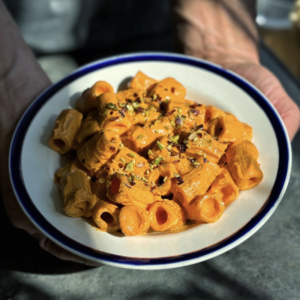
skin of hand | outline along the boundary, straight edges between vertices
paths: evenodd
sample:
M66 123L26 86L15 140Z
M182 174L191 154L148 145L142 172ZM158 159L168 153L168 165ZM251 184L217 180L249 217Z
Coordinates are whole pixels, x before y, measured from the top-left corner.
M44 89L48 87L51 83L47 76L41 68L33 55L31 51L23 40L16 26L1 0L0 1L0 38L1 42L0 53L0 133L0 186L7 214L12 224L16 227L26 231L38 240L39 244L44 250L61 259L73 261L92 266L98 266L99 264L84 259L73 254L58 246L42 234L30 221L26 216L20 207L16 199L10 183L8 169L8 157L9 147L14 130L21 116L29 105Z
M171 0L171 8L173 17L177 50L185 54L208 60L234 72L243 77L255 86L269 99L280 115L286 127L291 141L299 128L300 122L300 112L298 107L293 100L289 97L276 77L259 63L259 58L257 48L258 36L255 25L251 17L239 1L235 0Z

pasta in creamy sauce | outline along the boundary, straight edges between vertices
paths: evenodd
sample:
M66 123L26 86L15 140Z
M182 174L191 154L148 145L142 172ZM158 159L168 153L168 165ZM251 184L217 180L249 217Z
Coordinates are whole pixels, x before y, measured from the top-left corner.
M104 81L99 81L83 92L77 103L76 109L65 109L58 117L51 137L48 143L49 147L61 154L76 150L76 159L56 172L55 178L60 188L63 201L63 208L67 216L93 218L95 224L103 231L114 232L120 230L127 236L141 235L153 231L163 232L182 228L188 222L210 223L218 221L227 206L237 198L240 191L248 190L258 185L264 177L258 162L259 152L252 142L252 127L240 121L232 114L219 109L185 99L186 93L185 87L173 78L166 78L160 81L155 80L139 71L130 83L129 88L115 93L111 85Z

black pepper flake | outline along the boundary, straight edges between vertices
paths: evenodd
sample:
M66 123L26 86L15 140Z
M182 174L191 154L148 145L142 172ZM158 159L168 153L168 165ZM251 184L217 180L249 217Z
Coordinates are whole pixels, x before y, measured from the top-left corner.
M93 176L91 179L92 182L95 182L97 178L95 177L97 176Z
M129 183L131 184L129 185L133 186L137 183L133 181Z
M82 159L82 163L85 164L85 159Z
M161 102L160 105L160 109L163 110L164 108L163 102Z
M196 130L202 130L203 128L203 124L198 125L195 129Z
M167 116L171 115L175 112L177 111L175 110L173 110L169 112L164 115Z
M182 178L180 177L176 177L178 182L178 185L180 185L184 182Z
M113 113L113 111L111 111L110 114L111 116Z
M172 142L169 140L166 142L170 145Z
M110 149L110 151L115 151L116 149L116 148L111 146Z
M225 162L224 165L225 167L227 164L227 162Z
M136 97L139 95L136 93L135 92L133 96Z
M182 120L178 115L175 119L176 126L177 125L181 125L182 124Z
M172 87L171 90L171 91L174 95L175 89L175 87Z
M135 101L136 102L141 103L142 102L139 96Z
M196 109L193 109L189 111L192 113L196 116L198 116L200 112L200 111Z
M203 158L204 163L208 162L207 161L207 158Z
M163 89L166 91L168 91L168 89Z
M191 106L190 104L190 108L194 109L198 107L198 103L196 102L194 102Z
M115 121L119 119L119 117L113 117L109 118L109 121Z
M182 153L186 152L187 147L186 144L182 143L180 144L174 144L175 147Z
M136 110L136 112L140 113L144 112L144 108L142 107L138 107Z
M125 114L124 113L121 109L119 112L122 117L125 118Z

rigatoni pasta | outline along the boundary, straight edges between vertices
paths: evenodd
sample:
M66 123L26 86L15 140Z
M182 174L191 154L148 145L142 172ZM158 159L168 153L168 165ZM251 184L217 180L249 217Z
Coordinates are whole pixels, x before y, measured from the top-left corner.
M126 236L143 235L153 231L164 232L177 230L187 224L198 223L213 223L220 219L226 207L232 203L243 191L254 187L262 181L263 176L258 159L259 153L252 141L252 127L240 121L233 115L209 104L199 103L186 99L186 88L172 77L159 80L154 79L139 71L130 83L128 89L115 92L112 86L104 81L98 81L90 88L83 92L77 104L77 109L66 109L58 116L53 133L47 144L62 155L75 150L77 158L55 172L55 179L61 190L64 211L68 216L92 218L92 223L103 231L110 232L122 231Z

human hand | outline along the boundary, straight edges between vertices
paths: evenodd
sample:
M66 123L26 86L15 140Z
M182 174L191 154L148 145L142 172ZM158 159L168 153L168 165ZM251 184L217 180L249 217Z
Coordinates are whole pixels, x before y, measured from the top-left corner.
M288 96L278 79L268 70L250 57L249 56L240 54L234 51L229 51L225 48L217 48L214 46L209 55L206 56L206 59L218 64L225 68L234 72L246 79L261 91L273 105L281 117L286 127L291 142L300 126L300 112L298 107L294 101Z
M69 260L93 266L100 265L77 256L58 246L42 234L30 221L26 216L20 207L15 197L9 180L8 163L8 159L9 147L13 132L21 116L36 96L51 84L47 76L41 68L35 58L26 44L23 40L16 26L1 0L0 1L0 38L1 42L0 53L0 133L0 187L8 217L13 225L18 228L25 230L39 241L39 245L46 251L59 258L65 260Z
M257 48L258 35L254 22L248 11L254 11L254 1L230 0L171 0L171 7L175 32L175 39L177 50L188 55L208 60L234 72L243 77L255 86L267 97L277 110L283 121L287 129L291 141L295 135L300 125L300 114L298 106L293 101L286 93L277 78L267 69L260 65Z

